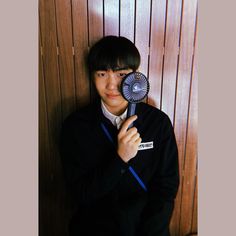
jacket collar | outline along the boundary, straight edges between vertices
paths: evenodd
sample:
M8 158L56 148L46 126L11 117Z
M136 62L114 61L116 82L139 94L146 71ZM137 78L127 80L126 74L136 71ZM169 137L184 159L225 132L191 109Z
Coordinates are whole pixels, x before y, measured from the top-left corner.
M101 107L101 103L100 99L96 99L96 101L91 104L91 105L93 109L91 110L95 111L91 118L94 124L99 124L105 120L103 119L107 120L107 119L103 114ZM136 113L138 117L138 119L134 122L134 126L136 126L138 127L142 125L143 117L143 111L142 107L140 103L137 103L136 106Z

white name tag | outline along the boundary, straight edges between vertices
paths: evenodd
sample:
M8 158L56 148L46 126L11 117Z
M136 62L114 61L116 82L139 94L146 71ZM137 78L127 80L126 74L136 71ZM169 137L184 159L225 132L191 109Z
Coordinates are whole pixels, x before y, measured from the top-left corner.
M140 144L138 148L138 150L142 150L151 149L153 148L153 141L149 142L141 143Z

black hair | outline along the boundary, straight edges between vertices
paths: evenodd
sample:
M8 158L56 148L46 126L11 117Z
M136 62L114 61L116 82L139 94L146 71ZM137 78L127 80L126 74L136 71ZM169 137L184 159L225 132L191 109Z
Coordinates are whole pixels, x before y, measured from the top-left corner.
M119 68L127 68L131 69L136 72L140 64L140 55L138 50L134 44L128 39L124 37L112 36L106 36L100 40L92 46L88 55L88 67L91 74L95 71L100 70L106 70L110 69L115 70Z

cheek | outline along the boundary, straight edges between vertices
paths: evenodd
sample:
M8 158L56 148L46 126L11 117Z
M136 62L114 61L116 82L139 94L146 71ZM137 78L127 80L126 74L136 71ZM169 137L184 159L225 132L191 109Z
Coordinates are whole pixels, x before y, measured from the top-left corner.
M94 78L96 79L94 79L94 84L97 90L100 91L104 89L104 82L99 79Z

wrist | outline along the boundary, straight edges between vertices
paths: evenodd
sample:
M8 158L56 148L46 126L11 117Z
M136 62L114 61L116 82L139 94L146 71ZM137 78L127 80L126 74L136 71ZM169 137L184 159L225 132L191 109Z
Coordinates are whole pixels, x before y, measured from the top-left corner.
M122 160L123 161L126 163L129 161L129 157L128 159L123 153L118 150L118 152L117 150L118 155Z

